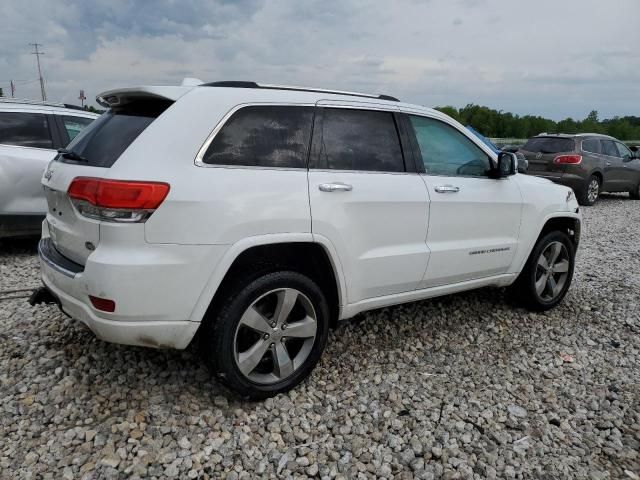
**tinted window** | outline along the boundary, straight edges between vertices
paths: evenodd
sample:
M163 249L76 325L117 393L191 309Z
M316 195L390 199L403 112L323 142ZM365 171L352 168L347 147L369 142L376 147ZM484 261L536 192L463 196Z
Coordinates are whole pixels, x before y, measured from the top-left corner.
M429 118L417 116L410 116L410 120L414 130L422 159L427 174L453 176L486 176L490 164L488 155L461 132L441 121Z
M73 140L82 129L90 124L94 119L84 117L70 116L63 116L62 118L65 129L69 137L69 141Z
M19 146L52 149L53 144L46 116L44 114L32 113L10 112L0 112L0 144L13 145Z
M313 111L313 107L267 106L254 106L240 109L227 122L216 136L203 157L203 162L208 164L299 168L305 168L310 140Z
M548 154L567 152L572 152L575 147L574 140L570 138L544 137L532 137L521 149L530 152Z
M318 161L317 168L346 170L367 171L398 172L404 171L404 163L398 134L393 116L390 112L325 108L320 136Z
M602 152L606 155L614 157L620 157L620 155L616 146L614 142L610 140L601 140L602 148Z
M589 140L584 140L582 143L582 150L586 152L596 153L600 153L600 142L596 139L587 139Z
M628 147L627 147L623 144L619 142L615 142L615 144L618 150L619 154L620 157L624 158L628 158L632 157L632 154Z
M66 148L83 157L86 165L110 168L120 156L131 144L171 103L166 101L137 101L124 106L109 110L81 131ZM77 161L59 156L58 161L74 163Z

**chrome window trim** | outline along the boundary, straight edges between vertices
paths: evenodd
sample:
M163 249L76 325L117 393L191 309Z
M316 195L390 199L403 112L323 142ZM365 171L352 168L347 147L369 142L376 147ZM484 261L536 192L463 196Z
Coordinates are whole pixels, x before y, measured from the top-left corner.
M32 149L42 150L46 151L50 151L57 154L57 150L54 148L33 147L18 145L14 145L10 144L0 143L0 146L3 147L21 148Z
M199 167L209 168L252 169L285 170L294 170L296 171L307 170L306 166L297 168L291 167L274 167L256 166L240 165L208 164L203 161L205 153L216 136L226 124L233 115L241 109L256 106L284 106L307 107L315 107L315 104L311 103L270 102L252 102L248 103L239 104L230 109L221 119L208 136L198 151L194 160L194 164Z

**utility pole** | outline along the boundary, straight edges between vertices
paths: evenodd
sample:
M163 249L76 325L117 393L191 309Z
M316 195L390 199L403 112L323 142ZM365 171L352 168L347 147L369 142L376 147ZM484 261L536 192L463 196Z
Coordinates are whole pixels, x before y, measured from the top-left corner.
M42 44L36 43L30 43L29 45L33 46L35 50L32 54L36 55L41 89L42 100L46 102L46 95L43 76L42 75L39 57L45 53L38 50L38 48L42 46Z

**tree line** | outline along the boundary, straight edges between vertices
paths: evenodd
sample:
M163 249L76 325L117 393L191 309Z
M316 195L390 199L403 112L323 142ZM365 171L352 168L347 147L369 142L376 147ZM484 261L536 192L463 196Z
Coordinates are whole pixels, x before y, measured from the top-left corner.
M540 116L527 115L521 116L473 104L469 104L459 109L451 106L436 107L436 109L452 117L464 125L469 125L487 137L494 138L516 138L520 139L529 138L543 132L552 133L599 133L609 135L622 140L640 140L640 117L634 116L615 117L611 119L599 120L598 112L593 109L584 120L576 120L569 118L557 122Z

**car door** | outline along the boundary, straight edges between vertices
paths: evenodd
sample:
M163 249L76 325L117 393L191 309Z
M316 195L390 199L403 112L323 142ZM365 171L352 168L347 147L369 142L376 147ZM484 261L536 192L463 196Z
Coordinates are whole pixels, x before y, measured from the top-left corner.
M623 162L619 152L613 140L602 139L601 142L602 150L604 157L604 184L602 190L612 192L625 191L627 190L626 185Z
M46 215L46 202L41 182L42 175L49 161L56 155L57 137L52 120L52 116L44 112L2 111L0 115L0 214L7 215Z
M518 184L513 176L500 179L489 178L487 173L491 165L490 153L452 124L441 119L422 115L408 114L408 122L418 163L423 169L421 176L427 187L430 198L430 207L427 245L430 250L430 261L420 286L425 288L456 283L506 273L510 268L517 246L521 219L522 199Z
M630 149L620 142L615 141L615 144L622 160L621 179L621 183L626 191L630 191L636 188L640 182L640 160L636 159Z
M366 299L410 291L416 288L424 273L429 255L426 240L428 217L428 193L410 158L404 159L400 136L402 132L394 108L360 103L360 107L344 104L325 104L319 102L315 118L312 151L308 176L313 235L328 240L337 251L345 278L348 303L355 303Z

